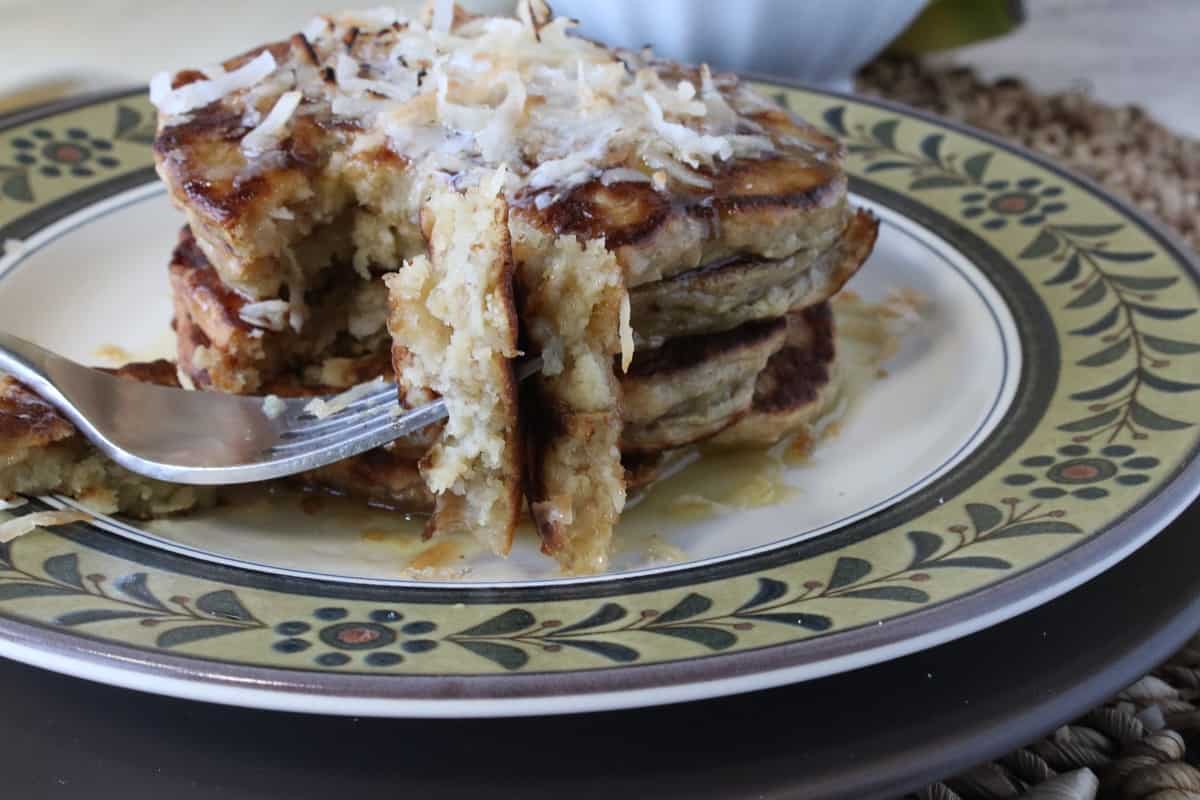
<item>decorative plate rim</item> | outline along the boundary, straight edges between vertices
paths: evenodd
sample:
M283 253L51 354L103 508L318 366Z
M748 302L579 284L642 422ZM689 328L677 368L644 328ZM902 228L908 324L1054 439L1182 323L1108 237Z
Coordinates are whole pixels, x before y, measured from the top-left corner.
M850 627L823 636L733 652L598 669L487 674L419 675L344 673L243 664L147 649L0 616L0 654L53 670L133 688L216 702L323 713L399 716L480 716L559 713L629 707L704 698L779 685L863 666L943 643L1015 616L1064 593L1116 563L1154 536L1200 493L1200 465L1193 447L1174 473L1132 509L1125 509L1104 529L1002 580L889 618L886 624ZM775 78L749 76L782 88L883 110L983 142L1070 182L1143 230L1195 280L1200 280L1200 261L1176 235L1091 180L997 136L885 100L820 89ZM98 93L0 117L0 130L141 93L141 88ZM90 204L96 191L112 192L112 183L142 183L131 173L74 194L64 216Z

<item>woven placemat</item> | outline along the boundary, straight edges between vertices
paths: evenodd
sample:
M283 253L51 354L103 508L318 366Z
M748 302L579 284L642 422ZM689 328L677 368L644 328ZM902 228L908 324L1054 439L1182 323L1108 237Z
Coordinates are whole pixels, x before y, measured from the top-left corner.
M865 67L857 82L858 91L914 106L1011 138L1094 179L1174 228L1193 248L1200 249L1200 141L1177 136L1135 106L1111 107L1078 92L1039 96L1014 78L985 83L965 67L933 67L911 59L884 58ZM1200 771L1189 763L1196 760L1200 742L1200 640L1198 635L1169 661L1104 704L1038 742L930 786L913 796L922 800L991 800L1000 798L1154 800L1200 800Z

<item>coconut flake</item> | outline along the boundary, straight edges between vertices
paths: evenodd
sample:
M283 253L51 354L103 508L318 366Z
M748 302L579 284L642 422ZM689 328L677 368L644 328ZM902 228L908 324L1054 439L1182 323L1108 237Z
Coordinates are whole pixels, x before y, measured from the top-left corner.
M286 403L279 396L270 394L263 398L262 406L263 414L272 420L282 415L287 409Z
M241 142L242 151L249 156L256 156L276 146L282 138L288 123L303 98L303 94L298 91L288 91L281 95L267 115L260 124L244 136Z
M198 81L162 93L162 79L157 75L151 84L151 98L161 113L170 116L179 115L208 105L233 92L252 87L272 73L278 67L270 51L265 51L234 71L225 73L208 80ZM154 95L157 88L158 100L154 102Z
M646 153L643 157L645 162L656 171L652 177L652 183L660 190L665 189L668 175L685 184L703 188L711 188L712 184L708 179L691 171L683 164L670 157L657 155L652 153Z
M7 543L40 527L51 527L85 521L92 519L91 515L80 511L72 511L61 510L34 512L6 521L0 525L0 543Z
M604 186L610 186L617 183L628 182L646 183L652 180L645 173L635 169L626 167L616 167L604 171L599 179Z
M373 97L353 96L340 94L331 99L330 110L334 115L349 118L369 118L383 111L387 106L386 101Z
M356 401L386 387L389 383L381 376L370 382L359 384L346 391L327 399L320 397L313 398L304 408L305 413L310 414L318 419L323 419L341 411Z
M492 109L482 106L472 106L455 103L449 100L449 78L445 68L444 59L434 63L433 74L436 91L436 111L438 120L445 126L454 130L473 132L483 130L488 124L492 115Z
M729 104L716 85L710 70L707 64L702 64L700 69L701 75L701 86L700 97L706 108L710 123L720 129L732 132L737 126L740 117Z
M332 23L327 17L321 16L316 16L309 21L301 31L302 34L310 43L316 41L331 29Z
M287 323L290 307L289 302L279 299L271 299L245 304L239 310L239 317L245 322L255 327L278 332L284 330Z
M338 86L342 89L359 94L371 93L402 101L410 99L417 91L416 78L415 73L406 72L403 82L399 78L389 81L368 79L359 77L361 64L355 59L343 53L339 53L335 64L335 76Z
M527 185L533 190L556 186L566 189L583 182L594 176L598 170L596 164L606 155L610 141L620 128L620 122L615 120L596 129L590 143L577 149L561 158L544 161L527 176Z
M632 362L635 348L633 330L631 326L631 304L628 292L623 292L619 308L619 333L621 352L621 364L623 372L627 372Z
M711 162L714 158L727 161L732 155L732 146L725 138L699 133L684 125L667 121L664 116L661 106L651 93L643 92L643 99L648 109L652 128L662 136L673 148L678 159L693 167L698 167L703 162Z
M167 72L163 71L155 74L151 79L149 86L149 94L151 102L157 107L164 101L167 95L171 93L172 89L172 80L171 75Z
M517 73L509 71L502 76L507 90L504 100L495 110L484 129L475 134L475 138L482 156L490 162L499 162L512 158L519 121L523 115L527 96L525 85Z

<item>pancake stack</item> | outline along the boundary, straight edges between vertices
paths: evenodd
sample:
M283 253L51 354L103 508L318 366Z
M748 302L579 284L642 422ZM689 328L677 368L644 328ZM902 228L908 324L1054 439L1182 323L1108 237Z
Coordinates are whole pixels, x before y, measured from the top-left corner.
M515 19L474 17L444 2L412 21L385 10L320 17L287 41L266 45L213 68L157 76L150 89L160 114L155 150L157 169L187 221L169 264L180 374L199 390L282 395L329 393L381 375L396 379L401 403L411 407L441 395L452 412L445 425L302 479L408 510L433 511L427 533L468 529L500 555L507 552L522 505L536 522L543 548L571 572L602 571L628 486L675 450L705 442L727 447L768 446L811 422L832 392L834 349L829 300L862 265L876 241L875 218L849 207L839 145L730 76L600 46L570 34L571 21L552 17L542 2L521 0ZM542 372L518 388L511 375L519 358L537 355Z

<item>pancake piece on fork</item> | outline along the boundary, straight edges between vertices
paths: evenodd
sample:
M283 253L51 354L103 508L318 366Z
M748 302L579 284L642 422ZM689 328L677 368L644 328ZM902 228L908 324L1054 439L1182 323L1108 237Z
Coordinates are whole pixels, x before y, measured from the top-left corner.
M437 185L422 213L429 218L429 255L414 258L397 272L386 276L390 308L388 325L393 341L393 363L402 406L414 408L442 398L449 414L421 462L421 474L437 501L428 532L465 530L474 534L500 556L509 553L520 510L521 468L516 386L512 363L517 354L518 326L513 296L513 267L506 202L500 194L505 176L502 170L485 177L480 185L461 192L447 185Z

